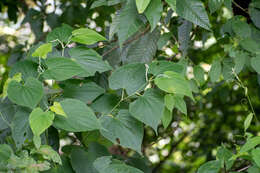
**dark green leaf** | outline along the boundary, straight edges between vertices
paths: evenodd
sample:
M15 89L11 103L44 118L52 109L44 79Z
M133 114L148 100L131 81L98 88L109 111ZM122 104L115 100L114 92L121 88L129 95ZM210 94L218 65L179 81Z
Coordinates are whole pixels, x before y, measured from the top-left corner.
M104 94L104 95L100 97L92 104L91 105L92 108L97 112L99 112L103 114L109 114L115 106L119 101L120 100L116 95L112 94Z
M204 164L199 168L197 173L218 173L221 168L221 162L218 160L213 160L215 161L210 161Z
M218 81L218 80L220 77L222 71L222 67L220 62L219 60L215 60L212 64L209 74L211 81L214 82Z
M256 72L260 74L260 56L255 57L251 58L251 65Z
M150 4L149 5L146 9L144 13L148 20L151 26L151 30L154 30L161 17L161 14L163 10L163 6L162 5L161 0L151 0Z
M221 5L222 5L224 0L209 0L208 4L209 2L208 6L209 5L210 12L211 14L218 10L219 8L220 10Z

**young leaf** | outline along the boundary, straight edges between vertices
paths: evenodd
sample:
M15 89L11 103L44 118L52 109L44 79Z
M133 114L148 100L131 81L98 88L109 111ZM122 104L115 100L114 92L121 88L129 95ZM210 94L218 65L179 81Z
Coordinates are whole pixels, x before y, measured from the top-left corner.
M141 148L143 137L143 125L142 123L138 121L129 114L128 110L120 110L117 116L116 117L108 116L102 116L100 120L105 130L101 130L101 134L115 144L118 144L124 147L130 148L136 151L142 155Z
M44 59L48 58L47 57L47 54L52 51L52 44L50 43L47 43L40 45L32 54L33 57L38 57Z
M163 10L163 8L161 0L151 0L150 4L149 5L146 9L144 13L148 20L151 26L151 30L154 30L161 17L161 14Z
M167 128L170 124L172 120L172 111L171 111L166 108L165 107L164 112L162 119L162 123L164 127L164 129L168 129Z
M136 3L137 9L139 13L143 13L149 4L151 0L136 0Z
M191 91L189 82L180 74L172 71L167 71L162 75L158 76L155 80L155 84L162 90L169 93L177 94L181 95L185 95L193 99L192 93Z
M8 94L8 98L13 102L19 105L31 108L31 109L35 108L42 98L44 94L42 83L37 80L38 79L32 78L28 78L25 84L23 85L16 81L11 81L9 84L7 92Z
M77 29L72 32L72 38L71 40L78 43L91 45L92 44L93 44L99 41L103 41L107 40L106 38L99 34L95 31L87 28L79 28L81 29Z
M64 111L63 108L62 108L60 103L59 102L55 102L54 101L53 106L50 107L50 110L58 115L60 115L66 117L67 117L67 116Z
M203 85L205 81L204 75L204 71L202 67L198 65L196 66L195 66L193 70L195 79L199 82L200 85Z
M126 90L127 94L130 95L141 90L145 87L146 81L146 72L145 65L140 63L135 63L126 65L120 67L113 72L109 79L109 84L110 88L115 90L118 89L122 88Z
M35 108L31 113L29 117L29 120L30 126L34 135L36 136L40 136L44 131L52 125L54 117L54 114L51 112L43 112L41 108Z
M61 129L72 132L76 132L89 131L102 128L101 127L100 122L99 122L94 113L86 104L78 100L74 99L66 99L62 101L61 100L60 104L64 112L67 116L68 117L60 116L56 116L54 122L54 126Z
M244 131L246 132L249 127L251 124L251 122L253 118L253 113L250 113L246 118L244 122Z
M131 103L130 104L129 110L131 115L140 121L141 121L150 126L156 131L157 131L157 127L160 122L161 117L163 116L164 106L164 102L163 95L161 95L161 93L154 89L149 89L145 91L144 95L140 96L139 97L137 100Z

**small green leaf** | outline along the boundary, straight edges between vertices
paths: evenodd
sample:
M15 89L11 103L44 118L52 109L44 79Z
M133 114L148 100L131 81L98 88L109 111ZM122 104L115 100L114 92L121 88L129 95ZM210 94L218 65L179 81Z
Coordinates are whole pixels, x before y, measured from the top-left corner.
M47 54L52 51L52 44L50 43L46 43L41 45L32 53L33 58L34 57L37 57L45 59L47 58Z
M54 115L53 113L48 111L49 112L43 112L41 108L35 108L31 113L29 117L29 120L30 126L34 135L36 136L40 136L44 131L52 125L54 117Z
M246 38L240 41L240 46L241 44L242 48L254 54L260 54L260 46L256 41L251 38Z
M260 166L260 148L255 148L257 149L253 149L252 152L252 157L255 162L259 168Z
M191 91L189 82L180 74L172 71L167 71L162 75L158 76L155 80L155 84L162 90L169 93L177 94L181 95L185 95L193 99L192 93Z
M247 128L248 129L251 124L251 122L253 118L253 113L250 113L246 118L244 122L244 130L246 133Z
M259 74L260 74L260 56L255 57L251 58L251 65L255 71Z
M172 111L171 111L166 108L165 107L164 112L162 119L162 123L164 127L164 129L168 129L167 128L170 124L172 120L173 116L172 118Z
M245 22L247 21L241 21L240 19L236 19L232 21L232 28L236 35L240 37L241 38L246 38L251 37L251 30L250 26Z
M235 160L233 158L232 160L233 153L223 146L222 146L220 147L219 147L217 151L216 158L221 161L222 168L224 168L225 167L228 171L233 165Z
M8 98L13 102L19 105L31 108L35 108L42 98L44 94L42 83L37 80L38 79L32 78L28 78L25 84L23 85L18 82L14 80L9 83L7 92L8 94Z
M33 142L35 146L35 148L38 148L36 149L40 148L41 144L41 137L36 135L34 135L33 138Z
M258 136L248 139L246 143L241 147L240 152L241 153L243 153L248 151L252 149L258 145L260 144L260 136Z
M215 161L210 161L204 164L199 168L197 173L218 173L220 171L221 167L221 162L218 160L213 160Z
M144 13L148 20L151 26L151 30L154 30L161 17L161 14L163 10L163 8L161 0L151 0L150 4L149 5L146 9Z
M221 5L222 5L224 0L209 0L208 4L210 11L211 14L218 10L219 8L220 10Z
M72 32L72 36L73 36L71 40L82 44L86 44L90 45L95 43L99 41L105 41L106 39L106 38L99 34L95 31L87 28L79 28L81 29L77 29Z
M136 0L136 3L137 9L139 13L143 13L149 4L151 0Z
M31 152L32 154L37 153L43 156L44 159L50 160L56 163L61 164L61 162L62 164L61 159L58 153L51 148L51 146L47 145L42 145L41 147L36 150L34 150Z
M69 40L72 34L73 28L66 24L62 24L62 26L60 27L58 27L53 30L49 33L48 34L46 39L48 43L49 42L50 42L54 44L54 43L58 44L59 43L58 40L64 43L67 43Z
M218 80L220 77L222 70L221 62L219 60L215 60L212 64L209 74L211 81L214 82L218 81Z
M201 66L197 65L198 66L195 66L193 70L195 79L199 82L200 85L203 85L205 83L204 72L203 68Z
M12 149L9 145L5 144L0 144L0 163L6 161L10 158L13 153Z
M247 59L249 59L249 57L247 56L248 55L242 52L239 52L239 54L237 54L235 58L234 57L235 65L234 70L236 74L239 74L243 69L246 63Z
M67 116L62 108L61 104L59 102L55 102L54 101L53 106L50 107L50 110L58 115L60 115L66 117L67 117Z
M174 97L174 100L175 106L178 110L186 115L187 115L187 109L186 102L185 102L183 97L178 95L174 95L173 99Z
M164 99L165 105L168 110L172 111L175 105L175 102L173 94L168 94L164 96Z
M8 78L4 84L3 88L3 92L1 96L2 96L3 100L4 99L7 97L8 93L7 94L8 87L10 82L13 81L21 82L22 78L22 74L20 73L15 74L12 78Z

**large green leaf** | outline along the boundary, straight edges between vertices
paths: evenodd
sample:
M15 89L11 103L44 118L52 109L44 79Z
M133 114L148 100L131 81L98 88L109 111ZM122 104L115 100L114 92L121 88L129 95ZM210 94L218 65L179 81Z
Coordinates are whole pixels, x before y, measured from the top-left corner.
M171 71L167 71L162 75L158 76L155 80L155 84L162 90L169 93L177 94L181 95L185 95L191 98L193 98L189 82L179 73L178 73Z
M63 89L63 96L66 98L72 98L80 100L83 102L88 103L92 102L92 101L105 92L105 90L101 87L97 85L97 84L93 82L82 83L76 82L78 83L66 83L64 88Z
M106 129L102 130L101 129L101 134L105 137L111 141L116 144L118 144L124 147L130 148L140 153L141 155L141 148L143 137L143 127L142 123L138 121L129 114L128 110L120 110L117 116L113 117L111 115L109 116L102 116L100 122L101 120L102 126Z
M80 65L76 62L68 58L60 57L56 57L54 58L49 58L46 60L46 64L48 67L48 69L43 73L43 77L46 79L53 79L59 81L65 80L71 78L84 72L84 71Z
M163 10L163 8L161 0L151 0L150 4L149 5L146 9L144 13L148 20L151 26L151 30L154 30L161 17L161 14Z
M240 152L241 153L246 152L254 148L258 145L260 144L260 136L258 136L248 139L246 143L241 147Z
M149 89L145 91L144 95L140 96L137 100L131 103L130 104L129 110L131 115L135 117L137 119L152 127L155 131L157 131L157 127L160 122L161 117L162 119L164 108L164 99L162 94L156 90L154 89Z
M54 30L49 33L48 34L46 39L48 43L49 42L50 42L58 44L59 43L58 40L64 43L67 43L69 41L72 34L73 28L68 25L64 24L61 25L63 26L54 29Z
M86 44L90 45L95 43L99 41L103 41L107 39L106 38L99 34L95 31L87 28L79 28L81 29L77 29L72 32L72 38L71 40L82 44Z
M3 100L0 100L0 130L3 130L9 127L9 125L12 121L15 114L15 112L16 110L14 105L7 99Z
M218 60L216 60L212 63L211 68L209 74L209 76L212 82L216 82L220 77L222 71L222 67L220 61Z
M31 113L29 117L29 120L30 126L34 135L36 136L40 136L44 131L52 125L54 117L54 115L53 113L48 111L49 112L43 112L41 108L35 108Z
M118 99L117 95L113 94L105 94L103 95L96 100L91 105L92 108L97 112L104 114L109 114L115 106L119 101L119 97Z
M221 167L221 162L218 160L213 160L215 161L210 161L204 164L199 168L197 173L218 173L220 171Z
M173 71L178 73L182 73L184 70L184 66L180 64L175 63L167 61L160 60L162 61L155 61L150 64L149 63L149 68L148 73L153 74L155 76L160 75L158 74L162 74L167 71Z
M122 162L121 161L112 159L112 156L103 156L105 157L101 157L95 160L94 165L94 166L99 173L133 173L143 173L143 172L136 168L129 166Z
M141 90L145 87L146 81L146 72L145 65L140 63L135 63L131 64L125 65L115 70L112 74L109 79L109 84L110 88L115 90L118 89L122 88L126 90L127 94L130 95Z
M257 149L252 150L252 157L255 162L259 168L260 166L260 148L255 148Z
M27 82L23 85L16 81L11 81L8 87L7 94L8 92L8 98L13 102L19 105L31 108L33 109L34 108L38 105L44 94L42 83L37 80L38 79L33 78L29 78L25 81Z
M251 65L256 72L260 74L260 56L256 56L258 57L253 57L251 60Z
M84 77L93 76L97 71L101 73L110 70L112 70L112 68L108 63L107 61L103 61L101 56L95 51L93 49L89 49L85 47L76 47L69 50L69 53L73 60L74 60L81 66L84 71L84 72L79 75L82 77Z
M76 132L89 131L102 128L101 127L100 122L99 122L94 113L86 104L78 100L74 99L66 99L60 102L63 110L67 116L68 117L60 116L56 116L54 122L54 126L61 129L72 132Z
M241 38L246 38L251 36L251 29L249 25L244 21L241 21L241 20L237 18L238 19L233 20L232 23L232 28L236 35L240 37Z
M17 73L17 74L12 77L13 78L8 78L5 82L3 88L3 92L0 96L1 97L4 99L6 98L8 94L7 93L8 87L10 82L13 81L21 82L22 78L22 77L21 73Z
M260 54L260 46L256 41L251 38L246 38L240 41L240 46L241 44L242 48L254 54Z
M149 4L151 0L136 0L136 3L137 9L139 13L143 13Z
M176 3L176 10L177 14L187 20L208 30L210 30L211 25L210 25L207 13L206 12L204 5L200 0L177 0Z
M12 149L9 145L5 144L0 144L0 163L6 161L10 158L13 153Z
M120 46L122 46L124 42L125 41L131 36L135 33L141 28L143 23L141 19L139 17L136 7L135 1L133 0L129 1L128 0L124 7L120 13L119 20L118 32L119 42Z
M216 158L221 161L222 169L225 165L225 167L228 171L233 165L235 160L233 158L232 160L233 153L223 146L222 146L220 147L219 147L217 151Z

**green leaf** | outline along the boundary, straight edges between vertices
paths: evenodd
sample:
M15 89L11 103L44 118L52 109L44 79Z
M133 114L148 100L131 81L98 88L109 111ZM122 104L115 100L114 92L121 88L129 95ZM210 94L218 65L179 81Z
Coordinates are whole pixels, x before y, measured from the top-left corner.
M15 74L12 78L8 78L4 84L3 88L3 92L1 96L2 96L3 100L4 99L6 98L8 94L7 93L8 87L10 82L13 81L21 82L22 78L22 74L20 73Z
M199 82L200 85L203 85L205 83L204 72L203 68L201 66L197 65L198 66L195 66L193 70L195 79Z
M175 102L173 94L168 94L164 96L164 99L165 105L168 110L172 111L175 105Z
M251 19L255 25L256 27L260 28L260 23L259 19L260 15L260 6L258 1L256 1L251 3L250 2L249 9L249 14Z
M172 120L173 116L172 118L172 111L171 111L166 108L165 107L164 112L162 119L162 123L164 127L164 129L168 129L167 128L170 124Z
M110 70L112 70L112 68L108 63L107 61L103 61L101 56L95 51L93 49L89 49L85 47L76 47L69 50L69 53L73 60L75 60L81 67L84 71L83 73L79 74L81 77L85 77L94 76L97 71L101 73Z
M16 109L15 109L16 107L7 99L3 100L0 100L0 129L1 131L8 128L9 126L12 121L15 114Z
M120 47L121 47L126 40L135 33L142 27L143 23L141 19L139 17L136 7L135 1L133 0L129 1L128 0L125 6L120 13L119 19L118 32L119 41Z
M96 0L92 3L91 8L91 9L102 6L110 6L115 5L121 2L122 1L124 0Z
M41 45L32 53L33 58L34 57L37 57L45 59L47 58L47 54L52 51L52 44L50 43L46 43Z
M109 85L111 89L116 90L121 88L125 89L128 95L131 95L141 90L145 87L146 81L146 69L144 64L138 63L134 63L132 64L125 65L121 67L120 67L113 72L109 79Z
M44 159L50 160L56 163L61 164L62 164L61 158L60 157L58 153L51 148L51 146L47 145L41 145L39 149L31 151L32 154L37 153L43 156Z
M178 110L186 115L187 115L187 109L186 102L185 102L183 97L178 95L175 95L173 96L174 100L175 106Z
M163 8L161 0L151 0L150 4L149 5L146 9L144 13L148 20L151 26L151 30L154 30L156 28L157 24L159 21L161 17L161 14L163 10Z
M246 60L249 59L248 55L246 53L240 52L239 51L239 55L238 53L234 59L235 63L235 65L234 70L236 74L239 74L243 69L246 63Z
M255 162L259 168L260 166L260 148L255 148L257 149L253 149L252 152L252 157Z
M220 171L221 167L221 162L218 160L213 160L215 161L210 161L204 164L199 168L197 173L218 173Z
M167 71L163 73L165 74L159 76L154 80L156 85L162 90L169 93L177 94L181 95L185 95L193 99L192 93L191 91L189 82L180 74L172 71Z
M90 45L95 43L99 41L103 41L107 40L106 38L99 34L95 31L87 28L79 28L81 29L77 29L72 32L72 38L71 40L78 43Z
M245 22L247 21L241 21L241 20L237 18L238 19L233 20L232 23L232 28L236 35L240 37L241 38L246 38L251 37L251 30L250 26Z
M59 115L66 117L67 117L67 116L62 107L60 103L59 102L55 102L54 101L53 106L50 106L50 110L56 114Z
M260 74L260 56L255 57L251 58L251 65L256 72Z
M30 139L32 134L32 133L30 129L29 118L30 110L25 108L19 108L15 114L15 115L11 124L12 134L12 138L14 139L16 147L19 149L21 148L24 143L26 139Z
M56 43L57 44L59 43L58 40L64 43L68 43L68 41L69 41L72 34L73 28L66 24L62 24L62 26L57 28L56 28L49 33L48 34L46 40L48 42Z
M54 58L49 58L46 60L46 64L48 68L45 72L44 70L43 77L46 79L51 79L55 80L60 81L66 80L80 74L84 72L84 71L80 65L78 65L78 63L68 58L60 57Z
M250 167L247 171L249 173L259 173L260 172L260 168L258 166L254 165Z
M173 10L174 11L176 12L176 0L166 0L166 1Z
M97 129L100 129L101 126L93 111L84 103L78 100L74 99L66 99L60 102L60 103L63 110L67 116L68 117L60 116L56 116L54 122L54 126L61 129L72 132L76 132L89 131Z
M11 156L13 153L12 149L9 145L5 144L0 144L0 163L3 162L7 161Z
M176 10L177 14L187 20L208 30L210 30L211 25L210 25L207 13L206 12L204 5L200 0L177 0L176 5Z
M241 44L242 48L254 54L260 54L260 46L256 41L251 38L247 38L243 39L241 42L240 40L240 46Z
M187 55L188 47L189 49L190 39L190 33L192 29L192 23L186 20L181 20L182 22L180 26L178 28L178 35L179 49L182 53L182 56L186 57L185 56Z
M29 117L29 120L30 126L34 135L37 136L39 136L47 129L52 125L54 117L54 115L53 113L48 111L49 112L43 112L41 108L35 108L31 113Z
M138 99L130 104L129 110L131 115L140 121L150 126L156 131L157 131L157 127L160 122L161 117L162 119L164 108L164 101L163 96L161 93L154 89L149 89L145 91L144 95L138 97Z
M253 113L250 113L246 118L244 122L244 131L246 132L249 127L251 124L251 122L253 118Z
M143 13L148 6L151 0L135 0L136 2L137 9L139 13Z
M72 98L77 99L83 101L81 102L89 103L96 99L99 96L104 93L105 93L105 90L101 87L96 84L97 83L91 82L83 83L83 85L80 81L80 83L71 83L65 84L65 86L63 90L63 96L66 98Z
M148 73L153 74L155 76L160 75L158 74L162 74L167 71L173 71L178 73L182 73L184 70L184 66L180 64L175 63L167 61L156 61L152 62L149 66L149 68Z
M112 156L103 156L105 157L101 157L95 160L94 165L94 166L99 173L109 173L107 172L116 173L143 173L143 172L136 168L129 166L118 160L113 159L112 161Z
M208 4L210 11L211 14L218 10L218 8L219 10L222 5L224 0L209 0Z
M240 152L241 153L246 152L254 148L258 145L260 144L260 136L258 136L248 139L246 143L241 147Z
M214 61L213 61L209 74L211 81L214 82L218 81L218 80L220 77L222 70L222 68L220 60L216 60Z
M118 114L114 117L110 116L102 116L100 120L105 130L101 130L101 134L115 144L118 144L124 147L130 148L136 151L142 155L141 148L143 138L143 134L144 132L142 123L138 121L129 114L128 110L120 110Z
M234 66L234 63L232 59L230 58L225 58L223 61L223 74L224 80L228 80L226 81L233 80L234 78L233 70Z
M223 146L222 146L220 147L219 147L217 151L216 158L221 161L222 168L224 168L225 167L228 171L233 165L235 160L233 158L232 160L233 153Z
M33 109L34 108L38 105L44 94L42 83L37 80L38 79L32 78L28 78L25 84L23 85L16 81L11 81L9 84L7 92L8 94L8 98L13 102L19 105L31 108Z
M97 112L99 112L103 114L109 114L115 106L119 101L120 99L116 96L118 95L112 94L104 94L104 95L100 97L92 104L91 105L92 108Z

